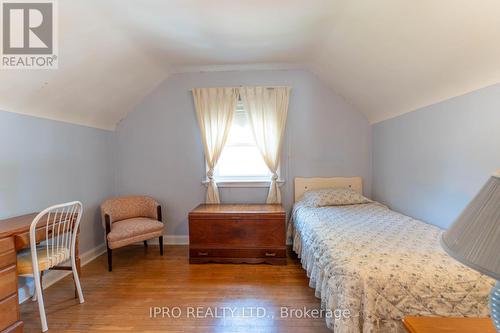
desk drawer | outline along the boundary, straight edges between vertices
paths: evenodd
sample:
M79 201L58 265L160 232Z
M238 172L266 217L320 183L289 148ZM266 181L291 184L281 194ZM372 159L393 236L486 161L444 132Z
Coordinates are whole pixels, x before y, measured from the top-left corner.
M18 250L28 248L30 248L30 233L28 232L24 232L26 233L19 234L15 236L15 248ZM36 230L36 244L40 244L39 243L47 238L47 233L49 238L52 236L52 229L53 228L49 227L48 232L45 228L41 228Z
M13 237L10 237L6 238L0 239L0 270L5 267L16 264L16 253L14 247L14 239Z
M13 237L7 237L9 238L4 238L0 239L0 254L7 252L14 251L14 244Z
M2 331L0 333L22 333L24 324L22 321L17 321L16 323L6 328Z
M18 309L18 301L17 294L15 294L1 301L0 302L0 328L6 328L14 324L19 320Z
M0 301L12 294L17 294L17 277L16 266L14 265L0 270ZM0 326L1 328L6 326Z
M12 251L8 252L0 253L0 269L4 268L8 266L15 265L17 260L15 251Z

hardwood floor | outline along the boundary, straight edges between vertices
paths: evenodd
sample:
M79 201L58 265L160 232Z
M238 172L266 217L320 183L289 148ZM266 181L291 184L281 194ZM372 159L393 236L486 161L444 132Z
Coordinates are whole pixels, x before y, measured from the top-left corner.
M161 258L157 247L151 245L146 249L140 246L133 246L117 250L114 254L113 272L107 272L106 254L101 256L82 268L81 282L85 298L85 304L79 304L74 297L74 290L71 277L67 277L45 290L44 295L49 328L49 332L237 332L329 332L323 318L287 318L281 316L281 307L292 309L320 309L320 301L314 297L314 291L308 287L308 279L295 256L289 257L287 266L215 264L188 265L188 246L165 246L165 255ZM21 317L25 322L25 332L41 332L36 302L28 301L21 305ZM154 317L155 310L163 312Z

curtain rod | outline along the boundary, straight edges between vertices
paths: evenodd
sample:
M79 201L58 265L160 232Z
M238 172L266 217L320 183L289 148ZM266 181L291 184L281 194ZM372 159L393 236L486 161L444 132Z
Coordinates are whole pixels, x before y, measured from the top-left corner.
M189 89L189 91L192 91L194 89L213 88L235 88L252 87L263 87L268 89L279 88L288 88L292 89L292 87L290 86L245 86L241 85L239 86L233 86L215 87L202 87Z

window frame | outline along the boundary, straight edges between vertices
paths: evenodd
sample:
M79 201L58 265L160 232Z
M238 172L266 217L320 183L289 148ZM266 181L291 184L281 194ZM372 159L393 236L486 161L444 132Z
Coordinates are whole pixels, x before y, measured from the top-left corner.
M259 176L237 176L233 177L227 177L216 179L218 178L214 177L218 187L269 187L272 179L264 179ZM277 172L278 178L277 182L279 186L285 183L282 177L282 163L279 164ZM209 182L206 177L206 173L208 170L208 166L205 161L205 177L202 182L203 184L207 186ZM238 100L236 109L243 108L241 100ZM286 144L282 145L285 146Z

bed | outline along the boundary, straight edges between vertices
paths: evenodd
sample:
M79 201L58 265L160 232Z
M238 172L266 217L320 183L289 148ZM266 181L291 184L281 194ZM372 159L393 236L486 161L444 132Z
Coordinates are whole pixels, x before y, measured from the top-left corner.
M441 229L390 210L385 206L375 202L345 206L311 207L301 200L302 195L309 190L324 188L350 188L362 194L362 181L360 177L347 178L295 178L295 203L288 231L293 240L293 247L310 279L310 287L314 288L316 296L321 299L321 304L328 327L337 333L380 332L405 332L401 320L405 316L449 316L488 317L488 295L495 281L464 266L447 255L440 247L439 240ZM346 314L341 316L331 315L346 310Z

